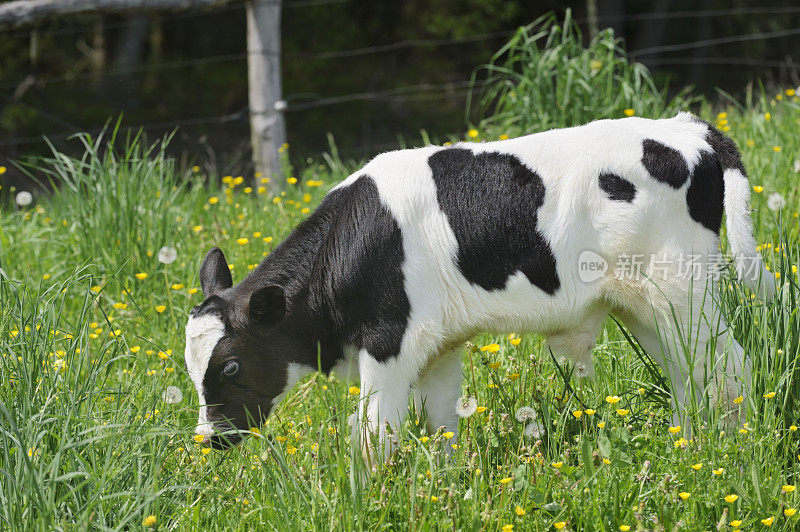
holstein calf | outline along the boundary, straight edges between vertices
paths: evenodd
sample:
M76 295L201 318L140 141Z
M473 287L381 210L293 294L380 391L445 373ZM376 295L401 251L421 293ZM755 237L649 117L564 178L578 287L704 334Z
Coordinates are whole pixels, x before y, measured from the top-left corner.
M459 347L481 331L544 334L555 357L572 362L577 376L593 376L592 352L598 332L610 312L618 317L671 378L675 406L685 403L689 385L700 385L705 374L716 378L724 400L746 392L750 369L742 348L727 330L715 301L710 259L718 255L723 208L727 213L727 235L739 276L762 295L774 292L774 279L766 271L757 252L748 209L750 189L735 143L706 123L684 112L669 120L630 119L608 120L502 141L402 150L381 154L329 192L314 213L235 287L222 251L214 247L204 259L199 274L205 301L191 310L186 330L186 364L201 401L197 432L219 447L242 439L236 432L222 439L220 432L244 429L263 420L301 376L319 366L326 372L345 364L358 368L362 403L355 426L364 426L389 449L388 425L396 429L406 415L410 392L426 411L430 429L457 430L456 406L462 379ZM695 355L687 357L684 343L688 337Z

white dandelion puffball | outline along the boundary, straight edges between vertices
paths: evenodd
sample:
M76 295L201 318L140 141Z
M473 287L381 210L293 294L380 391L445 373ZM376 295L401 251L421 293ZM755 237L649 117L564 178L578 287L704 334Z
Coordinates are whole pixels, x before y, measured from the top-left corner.
M767 201L767 205L769 209L773 211L777 211L782 209L786 207L786 200L781 194L776 192L769 195Z
M160 263L167 264L171 264L176 260L177 256L177 252L175 248L167 246L164 246L159 250L158 255L158 259Z
M522 423L536 419L537 415L534 409L527 406L523 406L518 409L516 413L516 419Z
M457 400L456 405L456 412L459 417L464 418L470 417L472 415L476 412L478 404L476 398L468 396L462 396Z
M796 159L793 164L793 168L795 173L800 173L800 159Z
M531 439L540 439L544 432L544 428L542 424L538 422L533 422L528 424L525 428L524 434L526 438Z
M15 200L17 205L21 207L25 207L29 205L33 202L33 197L31 193L27 191L20 191L16 196Z
M181 402L183 398L182 391L178 387L174 386L168 386L165 390L163 394L163 399L165 403L170 404L176 404Z

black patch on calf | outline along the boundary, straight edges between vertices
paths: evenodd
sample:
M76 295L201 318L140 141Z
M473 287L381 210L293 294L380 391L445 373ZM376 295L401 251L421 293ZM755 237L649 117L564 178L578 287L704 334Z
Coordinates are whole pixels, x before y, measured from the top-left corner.
M555 257L548 243L537 229L538 210L544 202L545 188L540 176L520 162L515 156L496 152L475 154L470 150L462 148L442 149L429 158L440 207L447 217L458 243L457 266L468 281L487 290L505 289L508 277L518 271L522 271L530 282L548 294L553 295L560 287Z
M714 153L706 151L700 151L700 160L692 170L691 183L686 193L686 197L689 213L692 219L718 234L721 226L724 204L724 184L722 167L718 158Z
M623 201L631 203L635 197L636 193L636 188L631 182L613 173L602 173L599 177L599 184L601 189L607 194L610 199L618 201Z
M687 162L680 152L655 140L649 139L643 140L643 152L642 163L653 178L676 189L681 187L686 181L689 176L689 172Z
M337 214L331 221L327 239L323 242L313 268L311 279L311 307L316 309L331 320L334 328L343 336L342 342L366 349L377 361L385 361L398 355L410 313L410 304L406 293L402 267L405 259L400 228L388 210L381 202L376 185L371 177L364 175L351 184L331 192L324 201L334 203Z
M723 170L730 169L736 169L740 171L744 177L747 177L746 170L743 164L740 153L735 142L730 138L726 136L711 124L705 121L695 118L695 120L705 124L708 129L705 139L714 151Z

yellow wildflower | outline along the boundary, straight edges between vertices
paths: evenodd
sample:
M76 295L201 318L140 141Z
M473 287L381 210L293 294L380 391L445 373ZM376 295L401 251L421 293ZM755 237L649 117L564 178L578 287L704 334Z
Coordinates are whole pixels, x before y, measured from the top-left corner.
M348 388L348 393L351 395L359 395L360 391L359 387L355 386L352 386Z
M491 353L495 353L499 351L500 347L497 343L493 343L481 347L480 350L483 351Z
M563 466L563 462L561 461L557 462L554 462L551 464L554 468L559 469Z
M620 401L620 397L616 396L607 396L605 400L610 404L612 404L612 405L617 403Z
M143 280L147 278L148 274L144 272L140 272L135 274L135 277L140 280Z
M623 417L627 415L629 413L629 409L617 409L616 411L618 414L619 415Z
M143 526L147 527L151 527L155 525L157 521L157 519L155 515L150 515L146 517L145 517L142 523Z
M725 501L729 503L733 503L739 498L738 495L734 494L730 494L724 497Z
M502 484L506 484L512 481L513 479L513 477L505 477L500 480L501 485Z
M478 137L479 133L477 129L471 128L467 133L470 138L474 138Z
M769 392L763 395L765 399L770 399L774 397L775 396L775 392Z
M784 515L787 517L792 517L797 511L797 509L793 508L786 508L784 511Z
M630 117L634 115L635 114L635 110L631 108L628 108L623 111L623 112L626 117Z
M772 526L774 520L774 516L771 516L771 517L764 519L761 520L761 523L765 526L769 527Z
M784 485L783 487L782 485L782 490L787 493L791 493L795 491L796 490L796 486L792 485Z
M218 203L219 202L219 198L215 196L213 196L208 199L208 203L212 205L214 205Z
M681 492L677 495L683 500L685 500L689 498L691 494L692 493L686 492Z
M287 179L287 183L293 185L297 183L298 181L296 177L290 177L288 178Z
M164 305L157 305L156 304L155 309L158 313L162 313L166 310L166 306Z
M668 429L669 432L673 434L676 434L680 432L681 428L681 426L679 425L677 426L670 426Z
M572 412L572 413L575 418L578 419L582 416L583 412L582 410L576 410Z
M521 517L525 515L526 512L525 511L522 507L518 506L515 509L515 511L516 515Z
M244 246L245 245L249 242L248 238L244 237L240 238L239 238L236 240L237 244Z

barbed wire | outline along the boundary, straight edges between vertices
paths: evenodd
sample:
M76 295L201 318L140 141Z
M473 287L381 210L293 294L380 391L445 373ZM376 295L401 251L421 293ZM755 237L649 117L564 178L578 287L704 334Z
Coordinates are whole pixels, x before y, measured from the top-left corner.
M792 28L794 29L781 30L770 32L763 32L733 36L709 39L677 44L653 46L627 52L632 57L664 52L683 51L693 49L708 47L724 44L731 44L735 43L786 37L800 34L800 28Z

